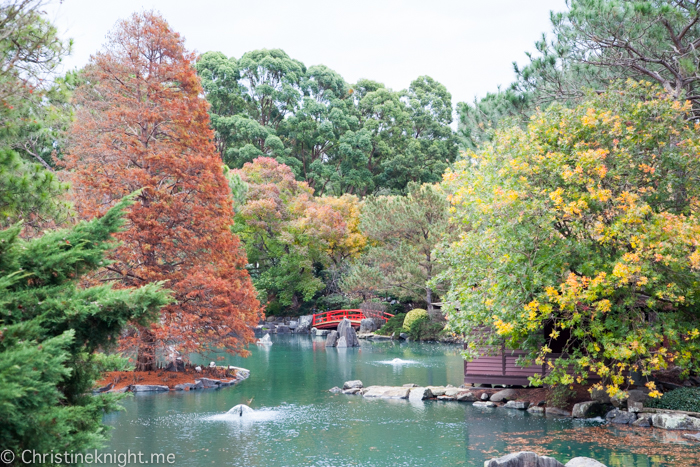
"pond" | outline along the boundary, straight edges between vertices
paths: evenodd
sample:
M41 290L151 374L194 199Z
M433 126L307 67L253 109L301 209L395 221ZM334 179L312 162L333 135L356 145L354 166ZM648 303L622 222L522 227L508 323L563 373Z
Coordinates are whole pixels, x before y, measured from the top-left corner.
M591 456L610 466L631 466L700 465L700 447L682 441L677 434L648 429L614 428L592 421L547 418L515 410L478 408L468 403L430 401L415 403L403 400L369 400L361 397L329 393L328 389L358 378L366 385L460 385L463 377L463 365L457 346L434 344L363 341L360 349L325 348L323 339L296 335L272 336L273 346L252 346L249 358L227 356L219 363L245 367L252 371L249 379L232 388L163 394L139 394L124 401L125 411L108 415L105 421L113 427L111 441L105 451L175 454L176 466L222 465L259 467L266 466L482 466L485 460L519 450L532 450L553 456L564 462L576 456ZM256 411L250 419L221 415L237 404L248 404Z

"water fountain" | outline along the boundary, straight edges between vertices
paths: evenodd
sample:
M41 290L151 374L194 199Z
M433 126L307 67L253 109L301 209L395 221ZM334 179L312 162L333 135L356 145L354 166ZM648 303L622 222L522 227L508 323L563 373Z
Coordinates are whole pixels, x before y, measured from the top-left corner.
M266 335L260 339L258 339L257 344L260 345L272 345L272 342L269 333L268 334L264 334Z
M254 410L248 406L244 404L239 404L230 409L227 413L227 415L233 415L241 417L245 417L243 416L245 415L253 414Z

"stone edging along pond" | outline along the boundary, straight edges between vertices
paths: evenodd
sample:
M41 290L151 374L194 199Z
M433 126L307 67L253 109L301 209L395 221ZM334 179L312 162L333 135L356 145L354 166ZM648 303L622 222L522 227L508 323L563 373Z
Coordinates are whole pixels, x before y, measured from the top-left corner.
M228 371L234 371L234 377L229 379L223 378L211 378L194 376L194 383L182 383L172 386L156 384L131 384L115 389L111 383L104 387L94 390L92 394L109 393L122 393L126 392L139 393L153 392L156 393L163 393L171 391L191 391L201 389L218 389L233 386L250 377L250 370L243 368L233 366L223 367Z
M400 387L384 386L370 386L365 388L360 380L345 382L342 389L338 387L332 388L329 392L350 395L360 395L366 398L395 399L406 399L410 401L437 400L444 401L473 402L473 406L489 408L503 407L508 409L525 410L532 414L560 417L587 418L602 417L610 423L631 425L637 427L654 427L666 430L679 430L700 431L700 413L673 411L669 410L646 408L634 404L627 410L599 401L586 401L574 405L572 412L553 407L545 407L538 405L531 405L529 401L517 401L517 391L510 389L504 389L492 394L482 393L480 398L470 390L480 388L458 388L451 386L431 386L421 387L415 384L408 384ZM690 440L700 441L700 433L683 435Z

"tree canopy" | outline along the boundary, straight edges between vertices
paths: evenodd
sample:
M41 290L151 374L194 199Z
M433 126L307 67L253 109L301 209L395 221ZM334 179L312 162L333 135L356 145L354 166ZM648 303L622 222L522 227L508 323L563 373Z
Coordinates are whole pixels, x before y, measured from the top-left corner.
M445 187L451 194L456 220L465 232L443 256L448 268L443 277L452 283L447 299L451 326L471 337L471 352L481 345L504 338L510 347L531 349L530 358L542 364L555 347L565 355L543 381L552 384L574 382L565 370L571 364L580 379L594 373L602 377L612 396L626 383L626 371L638 371L644 375L672 364L697 372L699 363L693 356L700 350L698 304L699 285L698 236L700 225L698 210L700 166L696 156L700 143L698 127L688 120L692 106L650 84L629 82L600 95L590 95L584 103L571 109L558 104L536 113L526 131L516 127L496 133L495 141L478 152L473 152L445 176ZM482 325L492 326L493 335L476 332Z
M297 180L304 181L318 194L338 195L349 193L363 196L384 189L397 193L404 193L408 182L436 183L445 169L457 156L456 138L450 126L452 119L451 96L444 86L427 76L420 77L411 83L408 90L396 92L375 81L363 80L351 86L337 73L322 65L308 68L279 49L246 52L238 61L217 52L207 52L197 61L197 70L202 80L205 94L211 105L211 121L216 133L216 144L223 161L233 168L238 168L258 157L268 156L291 167Z
M88 219L101 214L125 195L138 190L136 202L127 212L127 229L117 236L123 242L110 257L114 261L99 272L100 280L116 281L127 288L163 280L174 292L177 302L163 309L158 324L145 328L141 327L124 344L139 347L139 366L145 369L154 368L156 349L168 342L187 352L205 348L218 348L245 354L244 346L253 339L252 325L258 321L261 311L246 266L247 261L238 239L230 230L233 214L229 185L213 143L214 138L200 84L193 67L194 55L186 51L181 37L157 14L145 11L119 23L102 51L93 56L85 71L85 82L76 91L76 118L70 129L69 151L64 161L72 182L76 208L81 216Z

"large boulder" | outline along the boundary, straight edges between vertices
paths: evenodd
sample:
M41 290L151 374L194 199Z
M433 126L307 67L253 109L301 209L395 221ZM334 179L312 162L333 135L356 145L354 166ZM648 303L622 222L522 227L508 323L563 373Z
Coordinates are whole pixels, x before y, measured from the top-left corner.
M332 347L336 346L338 339L338 332L336 331L332 331L327 335L325 345L327 347Z
M352 325L351 321L345 318L338 324L337 331L339 340L344 337L345 337L347 347L358 347L360 346L358 338L356 333Z
M514 400L517 399L517 391L512 389L504 389L493 394L489 399L493 402L506 402L510 400Z
M654 414L651 419L653 427L668 430L700 430L700 418L691 417L684 414Z
M409 398L410 401L420 401L432 398L434 396L430 389L426 387L415 387L411 388L410 387Z
M494 403L490 401L477 401L473 403L473 407L477 407L494 408L498 406Z
M291 331L289 327L285 325L278 325L276 329L276 332L279 334L286 333L290 333Z
M654 414L638 414L638 419L631 424L632 426L639 427L650 427L651 425L651 418Z
M504 406L504 408L523 410L527 410L529 406L529 402L527 401L508 401Z
M197 381L201 382L204 388L218 388L221 382L218 380L211 379L207 378L201 378L197 380L194 381L198 382Z
M545 415L547 416L564 417L570 417L571 415L570 411L565 410L555 407L551 407L547 406L545 411Z
M464 391L466 392L461 392L456 395L456 400L460 402L474 402L477 400L476 396L472 393L468 391Z
M366 319L362 319L360 324L359 333L371 333L378 329L374 320L370 318L364 318Z
M350 381L346 381L343 385L342 389L346 389L359 388L359 389L363 388L363 384L362 381L358 380L354 380Z
M547 456L540 456L533 452L525 451L511 454L498 458L489 460L484 462L484 467L564 467L564 465L555 459Z
M599 461L586 457L575 457L565 464L565 467L606 467L606 465L599 462Z
M299 317L298 328L299 329L304 329L309 330L311 327L313 319L313 315L304 315Z
M435 397L445 395L447 388L442 386L428 386L432 393Z
M572 418L592 418L600 416L605 416L608 411L608 406L602 402L596 401L588 401L575 404L572 411Z
M635 413L624 411L615 408L607 413L605 417L608 422L615 424L630 424L636 421L637 417Z
M336 346L338 348L347 348L348 346L347 340L345 336L341 336L338 340Z
M398 387L380 386L369 386L365 391L363 395L366 398L398 399L408 399L411 388Z
M131 385L131 392L154 392L169 391L169 387L162 385Z
M601 388L594 388L591 392L591 400L596 401L606 404L611 404L611 399L606 390Z

